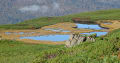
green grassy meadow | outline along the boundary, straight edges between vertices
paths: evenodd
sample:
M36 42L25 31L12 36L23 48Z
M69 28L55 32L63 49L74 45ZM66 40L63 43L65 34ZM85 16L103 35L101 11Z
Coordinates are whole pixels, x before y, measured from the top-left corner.
M120 53L119 55L120 49L120 28L109 33L105 36L103 36L97 37L95 42L85 42L80 44L80 45L70 48L63 47L65 46L63 45L54 45L36 44L30 44L17 41L11 40L0 40L0 63L120 63ZM37 29L47 25L50 25L62 22L72 22L72 18L81 17L90 17L91 21L104 20L120 20L120 9L114 9L116 10L111 9L113 10L103 10L92 12L88 12L77 14L63 16L57 17L45 17L29 20L19 23L16 24L0 25L0 29Z
M35 44L26 44L22 42L9 40L0 40L0 63L27 63L32 62L34 58L35 58L37 54L41 53L43 51L51 49L60 48L64 46L62 45L51 45L37 44L39 45Z

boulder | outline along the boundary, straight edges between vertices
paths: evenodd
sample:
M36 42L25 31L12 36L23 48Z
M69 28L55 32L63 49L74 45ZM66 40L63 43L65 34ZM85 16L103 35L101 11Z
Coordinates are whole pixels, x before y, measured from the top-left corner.
M79 43L88 42L94 42L95 40L95 36L92 35L91 37L91 35L89 36L84 35L80 34L71 34L69 40L68 39L65 43L66 47L71 47L81 44ZM95 35L95 34L94 33L94 35Z

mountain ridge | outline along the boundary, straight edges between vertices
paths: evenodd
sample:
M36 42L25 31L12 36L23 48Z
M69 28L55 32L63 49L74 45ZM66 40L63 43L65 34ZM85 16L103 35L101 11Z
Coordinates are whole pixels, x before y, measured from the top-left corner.
M78 13L87 11L91 11L103 9L119 8L120 8L120 3L119 5L120 1L118 0L109 0L109 2L106 0L74 0L76 1L72 0L67 1L69 0L43 0L45 1L41 0L0 0L0 16L1 16L0 20L0 24L13 24L26 20L40 17L45 16L62 16L68 14Z

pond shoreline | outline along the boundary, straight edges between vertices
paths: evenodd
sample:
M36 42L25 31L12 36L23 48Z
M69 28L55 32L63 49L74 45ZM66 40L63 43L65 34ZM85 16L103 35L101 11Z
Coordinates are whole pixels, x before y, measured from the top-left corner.
M52 25L42 27L41 29L31 30L2 30L1 32L1 36L5 39L15 40L22 41L27 43L31 43L35 44L33 43L38 44L64 44L64 42L58 42L54 43L50 41L41 41L24 39L25 40L18 39L19 37L30 36L46 35L56 34L59 34L64 35L62 34L66 35L65 34L80 33L84 33L95 32L102 32L100 31L104 32L108 32L113 30L119 28L118 26L117 28L113 27L111 29L110 25L113 25L111 26L116 25L120 25L120 22L118 21L109 21L107 22L112 22L112 24L105 24L102 22L97 22L97 24L103 28L110 28L105 30L100 30L86 29L80 29L72 28L76 26L76 24L74 23L68 22L60 23ZM49 31L43 30L47 28L62 28L60 29L71 31L69 32L61 32ZM17 35L13 34L9 35L6 35L5 32L14 32L18 33L22 32L26 33L24 32L29 33L27 32L31 33L29 32L36 32L30 35L23 35L25 34L21 35Z

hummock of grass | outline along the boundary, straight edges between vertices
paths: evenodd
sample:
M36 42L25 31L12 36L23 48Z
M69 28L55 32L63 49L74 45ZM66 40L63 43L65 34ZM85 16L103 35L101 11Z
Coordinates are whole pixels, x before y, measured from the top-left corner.
M102 10L90 12L86 12L82 13L74 14L64 16L56 17L43 17L30 20L27 20L23 22L15 24L1 25L0 24L0 29L38 29L44 26L50 25L63 22L72 22L72 18L79 18L77 17L82 18L90 18L91 21L106 20L120 20L120 15L119 17L120 13L120 9L112 9L110 10Z

